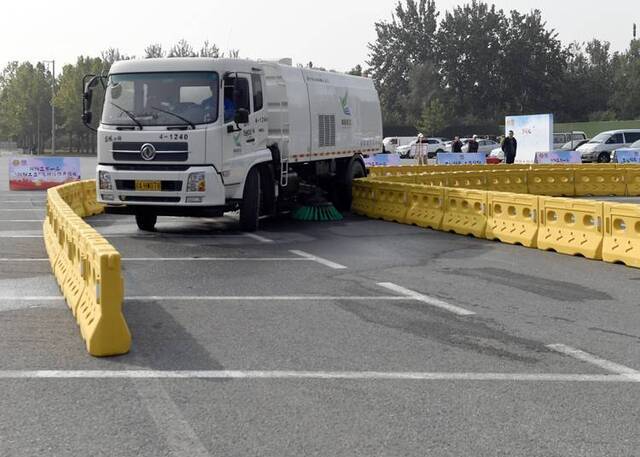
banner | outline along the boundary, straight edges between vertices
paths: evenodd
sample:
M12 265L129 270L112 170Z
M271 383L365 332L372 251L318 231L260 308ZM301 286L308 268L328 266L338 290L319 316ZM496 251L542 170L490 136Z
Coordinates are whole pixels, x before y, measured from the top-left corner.
M479 152L481 153L437 153L437 165L482 165L486 164L486 157L485 153Z
M577 164L582 163L581 153L577 151L573 151L559 150L561 151L539 152L536 153L535 162L537 164L556 164L560 163L573 164Z
M50 157L14 157L9 159L9 170L10 190L44 190L61 184L80 180L80 158Z
M395 153L390 154L376 154L372 156L364 158L365 165L368 167L373 166L401 165L401 160L399 154Z
M508 136L509 131L513 131L518 144L515 163L533 163L536 157L536 152L548 152L553 150L553 114L537 114L539 115L509 116L505 118L505 136Z
M614 161L621 164L628 163L640 163L640 149L618 149L614 151Z

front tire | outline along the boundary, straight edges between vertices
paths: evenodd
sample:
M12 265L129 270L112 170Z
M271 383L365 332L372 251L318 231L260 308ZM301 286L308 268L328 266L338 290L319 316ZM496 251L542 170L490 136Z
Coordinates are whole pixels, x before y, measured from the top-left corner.
M242 200L240 204L240 214L239 221L241 230L247 232L252 232L258 229L260 205L260 175L257 168L253 167L249 172L246 178L245 183Z
M151 232L155 231L155 226L157 222L157 215L153 214L145 213L139 213L135 215L136 224L140 230L145 231Z
M353 158L348 163L344 170L337 187L338 194L335 202L334 203L338 210L343 211L348 211L351 209L352 197L352 184L354 179L366 177L366 173L365 168L361 160L357 158Z

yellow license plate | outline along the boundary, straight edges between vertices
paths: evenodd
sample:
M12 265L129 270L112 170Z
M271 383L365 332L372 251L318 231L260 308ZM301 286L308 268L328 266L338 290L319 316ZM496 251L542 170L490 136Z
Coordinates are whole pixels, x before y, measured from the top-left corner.
M161 191L161 181L135 180L135 191Z

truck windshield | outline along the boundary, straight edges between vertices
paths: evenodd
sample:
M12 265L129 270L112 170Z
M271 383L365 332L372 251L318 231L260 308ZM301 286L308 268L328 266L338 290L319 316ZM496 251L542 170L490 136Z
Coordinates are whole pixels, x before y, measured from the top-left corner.
M194 125L212 123L218 119L219 75L214 72L168 72L164 73L136 73L111 75L108 82L102 119L102 123L108 125L132 125L157 126Z

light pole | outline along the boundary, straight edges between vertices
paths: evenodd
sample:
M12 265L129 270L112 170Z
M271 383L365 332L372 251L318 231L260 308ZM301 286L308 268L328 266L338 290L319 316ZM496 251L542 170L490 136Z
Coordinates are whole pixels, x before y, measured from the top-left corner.
M55 135L56 131L55 122L55 107L54 103L55 91L55 60L44 60L42 63L51 64L51 110L51 137L52 135L51 144L52 149L51 154L55 154Z

